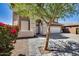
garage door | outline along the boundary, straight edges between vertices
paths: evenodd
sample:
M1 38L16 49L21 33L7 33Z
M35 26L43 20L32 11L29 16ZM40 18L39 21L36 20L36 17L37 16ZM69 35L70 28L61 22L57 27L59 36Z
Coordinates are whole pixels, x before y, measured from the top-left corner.
M61 31L61 27L59 26L52 26L50 29L51 33L60 33Z

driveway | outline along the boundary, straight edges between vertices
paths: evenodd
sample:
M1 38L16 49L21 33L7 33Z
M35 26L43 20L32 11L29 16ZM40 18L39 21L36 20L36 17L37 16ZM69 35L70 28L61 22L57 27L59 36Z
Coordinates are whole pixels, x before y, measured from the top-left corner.
M62 33L60 34L51 34L49 42L49 46L47 47L52 51L47 52L49 53L43 53L43 55L40 51L40 47L44 47L46 39L47 38L43 36L41 37L31 38L27 38L23 40L24 39L20 39L20 43L16 43L15 46L17 44L16 48L14 49L17 51L18 51L17 48L19 46L25 46L23 47L22 47L21 52L23 51L24 53L23 54L30 56L79 56L79 35L66 33ZM24 48L27 48L24 50L22 50ZM19 41L18 39L17 42ZM53 48L53 52L52 50ZM18 53L20 53L19 51ZM15 54L17 54L16 52Z
M49 51L49 53L43 54L41 53L39 49L40 47L44 47L45 43L45 39L47 38L43 37L33 38L29 39L29 42L28 40L29 43L28 42L29 47L29 55L34 56L39 56L37 55L41 56L45 56L43 55L48 56L64 56L62 55L66 56L70 56L68 55L73 56L77 56L78 55L79 57L79 35L66 33L62 33L60 34L52 34L49 41L49 46L47 47L51 50L53 49L54 51ZM52 36L53 36L53 37L52 38Z
M52 36L49 38L54 39L56 40L57 39L78 39L79 38L79 34L75 34L65 33L55 33L50 35Z

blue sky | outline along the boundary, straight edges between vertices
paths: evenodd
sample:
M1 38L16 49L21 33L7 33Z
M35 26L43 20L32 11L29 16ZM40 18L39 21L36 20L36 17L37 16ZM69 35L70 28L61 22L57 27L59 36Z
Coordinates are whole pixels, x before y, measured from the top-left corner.
M69 25L67 24L79 24L79 16L75 15L72 17L67 18L63 19L61 19L60 18L59 23L65 24Z
M12 11L9 7L8 4L2 3L0 3L0 22L3 22L8 24L12 24Z
M13 20L12 14L12 10L9 8L8 4L2 3L0 3L0 22L3 22L8 24L12 24L12 18ZM59 23L66 24L64 23L69 24L71 23L71 24L75 23L76 24L77 23L78 25L79 21L79 16L74 15L74 16L69 18L65 18L65 22L64 19L59 20Z

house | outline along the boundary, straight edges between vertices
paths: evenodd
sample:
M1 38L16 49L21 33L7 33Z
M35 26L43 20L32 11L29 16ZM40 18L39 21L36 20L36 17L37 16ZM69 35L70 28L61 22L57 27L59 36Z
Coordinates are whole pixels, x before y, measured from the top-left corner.
M79 34L79 25L77 24L72 24L74 25L70 24L72 25L65 25L63 29L63 32L67 33L78 34Z
M37 35L46 35L47 29L47 24L43 21L40 19L35 20L29 19L29 17L20 16L15 13L13 13L13 25L15 25L19 26L19 30L20 28L18 37L33 37ZM51 28L50 29L51 33L61 33L62 31L62 24L60 24L56 22L52 24L51 23Z

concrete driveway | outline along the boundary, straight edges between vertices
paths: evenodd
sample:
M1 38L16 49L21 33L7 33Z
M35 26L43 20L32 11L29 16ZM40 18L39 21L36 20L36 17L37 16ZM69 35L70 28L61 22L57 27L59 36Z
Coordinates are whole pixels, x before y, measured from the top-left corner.
M51 34L49 42L49 44L48 48L52 50L52 49L55 51L50 51L47 53L42 54L39 49L40 47L44 47L46 39L46 37L44 36L32 38L20 39L20 43L16 43L15 46L16 46L15 49L17 51L20 51L18 50L17 49L17 47L21 46L22 45L23 45L22 50L20 47L20 49L21 52L23 51L22 55L23 54L30 56L70 56L68 55L73 56L79 56L79 35L66 33L62 33L60 34ZM16 52L13 54L17 54ZM19 55L20 53L20 52L18 52ZM19 40L16 41L19 42Z
M28 43L29 42L28 46L29 44L29 55L34 56L39 56L37 55L44 56L70 56L68 55L73 56L77 56L78 55L79 57L79 35L66 33L62 33L60 34L52 34L49 41L49 46L47 47L51 50L53 49L54 51L49 51L49 53L43 54L40 52L39 47L44 47L45 43L45 41L46 37L41 37L29 39ZM52 38L52 36L53 36L53 37Z
M56 39L54 40L59 39L70 39L68 40L73 39L78 39L79 38L79 34L75 34L67 33L53 33L52 35L51 33L50 39Z

